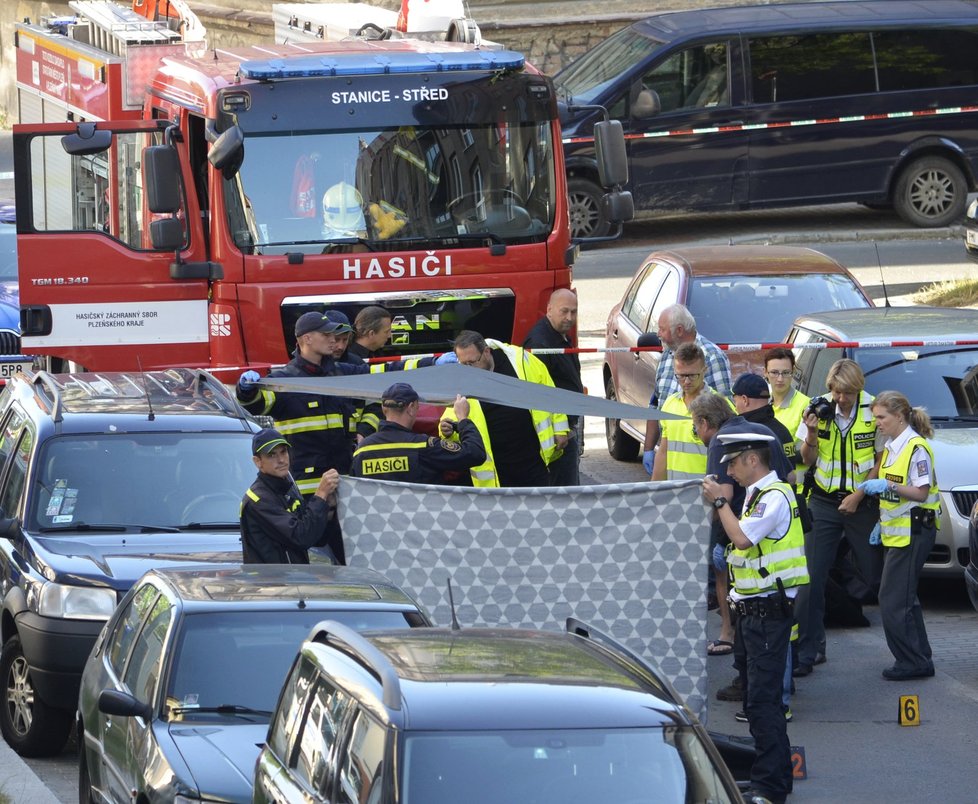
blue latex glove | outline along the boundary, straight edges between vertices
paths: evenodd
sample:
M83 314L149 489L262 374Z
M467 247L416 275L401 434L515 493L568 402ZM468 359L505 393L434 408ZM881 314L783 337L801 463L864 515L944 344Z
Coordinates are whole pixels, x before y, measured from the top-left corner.
M249 370L241 374L238 383L238 388L242 393L246 394L255 390L256 385L260 380L261 378L257 371Z
M725 546L720 544L716 544L713 549L712 558L715 570L719 572L724 572L726 569Z
M866 480L858 484L857 488L868 494L878 495L888 490L888 481L883 478L877 478L875 479Z
M654 465L655 449L643 451L643 465L649 475L652 475Z
M444 353L435 359L435 365L456 364L459 362L457 356L453 351Z
M874 527L869 536L869 544L874 545L881 545L880 525L881 524L877 522Z

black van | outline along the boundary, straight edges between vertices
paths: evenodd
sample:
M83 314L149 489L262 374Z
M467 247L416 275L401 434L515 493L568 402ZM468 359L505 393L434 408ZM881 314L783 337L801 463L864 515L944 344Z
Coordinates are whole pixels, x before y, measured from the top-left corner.
M637 210L720 210L858 201L873 207L892 206L903 219L917 226L944 226L961 218L978 173L978 4L969 0L847 0L658 13L615 33L555 76L560 99L568 108L563 120L573 234L579 237L606 233L591 133L601 105L623 124L629 149L630 187Z

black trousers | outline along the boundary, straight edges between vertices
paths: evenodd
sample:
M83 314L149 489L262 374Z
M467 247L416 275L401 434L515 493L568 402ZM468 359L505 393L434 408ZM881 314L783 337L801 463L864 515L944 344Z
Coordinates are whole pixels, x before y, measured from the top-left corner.
M932 654L924 623L921 606L917 595L918 581L925 562L934 545L936 537L936 527L923 527L921 534L913 535L909 547L885 547L883 575L879 596L879 604L883 627L887 643L895 659L894 667L900 670L917 671L933 669Z
M755 741L756 757L751 770L751 788L763 793L774 802L782 802L792 789L792 769L787 728L782 701L782 690L793 619L789 617L764 617L740 614L737 619L737 641L745 653L747 680L745 706L751 734Z

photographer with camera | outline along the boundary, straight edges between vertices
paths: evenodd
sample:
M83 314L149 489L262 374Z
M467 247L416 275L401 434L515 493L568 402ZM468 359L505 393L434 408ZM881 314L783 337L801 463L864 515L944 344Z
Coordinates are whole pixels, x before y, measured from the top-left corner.
M794 676L808 676L816 664L825 661L825 590L828 577L843 536L847 540L860 575L872 595L878 593L882 568L882 551L878 544L870 544L870 537L879 518L878 502L859 488L859 484L876 476L880 456L876 422L871 408L874 398L864 390L865 377L857 362L844 358L835 362L828 371L826 382L831 398L815 397L805 412L796 435L801 441L801 457L806 466L814 465L814 481L809 502L809 509L814 522L807 550L811 582L806 594L802 595L796 612L799 625L798 663L794 670Z
M893 680L932 677L934 673L932 655L917 594L919 578L925 561L935 543L937 520L940 514L940 503L932 449L927 441L934 433L928 414L921 408L912 408L905 395L894 391L883 391L871 404L879 432L886 437L878 478L865 481L858 486L866 493L880 495L880 534L885 554L879 600L882 622L887 643L895 659L894 665L881 671L884 679Z

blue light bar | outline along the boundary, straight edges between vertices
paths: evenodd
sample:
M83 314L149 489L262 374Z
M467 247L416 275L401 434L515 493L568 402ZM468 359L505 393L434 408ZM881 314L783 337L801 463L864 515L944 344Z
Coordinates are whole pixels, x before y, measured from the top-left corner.
M490 71L521 69L525 62L524 55L513 51L503 50L484 51L468 51L429 53L407 52L373 53L362 52L337 54L311 55L255 61L242 62L239 69L243 77L258 80L278 79L320 76L360 76L387 74L413 74L475 70Z

